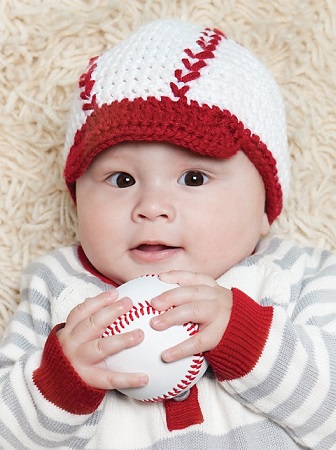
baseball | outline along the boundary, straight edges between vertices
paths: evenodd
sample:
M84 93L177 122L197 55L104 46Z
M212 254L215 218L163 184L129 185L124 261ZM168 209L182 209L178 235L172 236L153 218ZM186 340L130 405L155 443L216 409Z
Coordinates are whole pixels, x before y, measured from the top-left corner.
M126 349L106 359L107 368L114 371L123 372L139 372L148 373L149 381L145 387L120 389L121 392L137 400L157 402L183 395L202 377L209 365L202 354L197 354L178 361L166 363L162 360L161 355L163 351L187 339L198 332L198 325L191 323L172 327L163 331L154 330L150 325L150 320L153 316L163 313L154 309L151 305L152 298L179 285L175 284L169 284L160 280L157 275L147 275L129 281L118 287L119 299L126 296L132 298L133 306L129 312L121 316L105 330L102 337L110 336L140 328L144 331L145 336L143 342L132 348Z

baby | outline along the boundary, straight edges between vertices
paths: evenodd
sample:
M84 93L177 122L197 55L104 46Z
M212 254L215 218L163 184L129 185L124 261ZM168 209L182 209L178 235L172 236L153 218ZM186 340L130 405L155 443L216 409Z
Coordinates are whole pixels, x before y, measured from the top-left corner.
M92 60L79 81L79 89L72 109L65 146L65 180L77 207L80 245L59 249L29 266L23 275L22 300L11 323L7 340L0 346L0 444L6 448L163 449L193 448L204 449L330 449L336 446L335 420L336 416L336 256L326 251L302 248L282 239L266 237L288 194L289 172L284 106L278 87L264 66L251 53L219 31L176 20L158 20L141 27L127 39ZM116 389L147 385L147 373L124 373L107 370L105 360L108 356L138 345L144 338L142 330L100 339L106 327L133 306L130 298L118 298L116 287L132 278L155 272L164 281L181 286L152 300L154 308L166 312L152 319L151 326L158 331L190 321L199 324L200 332L184 342L164 351L161 358L168 363L202 351L210 367L184 401L167 400L161 403L143 403L119 393Z

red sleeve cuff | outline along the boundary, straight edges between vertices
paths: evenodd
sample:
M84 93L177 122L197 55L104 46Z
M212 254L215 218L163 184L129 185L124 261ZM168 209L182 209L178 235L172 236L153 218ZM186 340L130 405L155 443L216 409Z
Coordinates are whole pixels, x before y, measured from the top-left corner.
M86 384L80 377L74 369L64 354L57 337L57 331L65 325L61 324L55 327L51 332L46 342L43 353L40 367L33 372L33 381L43 396L48 400L57 406L71 413L80 415L93 413L98 407L106 394L105 390L93 388Z
M222 338L217 347L210 351L205 353L206 358L220 381L237 379L245 375L251 371L259 360L268 337L273 315L273 307L269 307L261 306L241 291L233 287L233 305L230 320Z

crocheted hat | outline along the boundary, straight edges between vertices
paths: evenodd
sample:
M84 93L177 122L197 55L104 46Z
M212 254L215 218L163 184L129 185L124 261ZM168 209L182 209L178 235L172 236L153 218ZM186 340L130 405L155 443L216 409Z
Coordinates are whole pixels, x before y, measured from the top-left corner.
M72 107L64 150L65 164L64 176L71 193L75 198L75 182L86 170L94 157L104 149L124 141L162 141L181 146L199 154L217 158L227 158L242 150L254 164L263 179L266 190L266 211L271 224L280 213L289 187L289 167L284 106L278 87L266 69L252 53L216 29L203 28L183 21L170 19L155 21L143 26L113 48L90 60L87 70L80 78L78 94Z

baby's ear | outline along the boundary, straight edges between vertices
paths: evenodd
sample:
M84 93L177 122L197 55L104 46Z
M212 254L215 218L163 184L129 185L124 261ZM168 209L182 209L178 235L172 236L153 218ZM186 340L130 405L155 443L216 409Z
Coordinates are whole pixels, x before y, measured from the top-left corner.
M266 215L266 211L263 215L260 230L260 235L262 236L267 236L270 230L270 226L267 214Z

